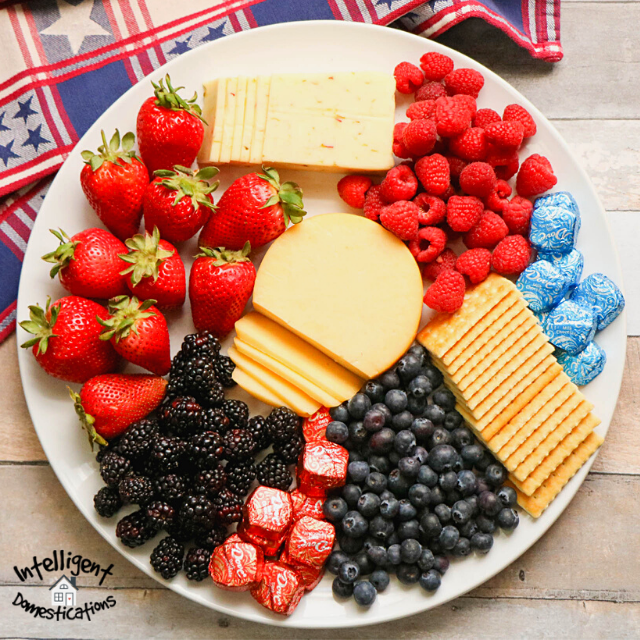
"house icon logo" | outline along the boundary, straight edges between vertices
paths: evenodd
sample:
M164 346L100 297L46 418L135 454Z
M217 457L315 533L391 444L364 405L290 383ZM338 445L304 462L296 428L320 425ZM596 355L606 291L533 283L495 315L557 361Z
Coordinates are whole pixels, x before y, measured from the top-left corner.
M76 606L76 596L78 589L76 585L76 578L72 576L69 580L64 574L50 587L51 595L51 601L53 606Z

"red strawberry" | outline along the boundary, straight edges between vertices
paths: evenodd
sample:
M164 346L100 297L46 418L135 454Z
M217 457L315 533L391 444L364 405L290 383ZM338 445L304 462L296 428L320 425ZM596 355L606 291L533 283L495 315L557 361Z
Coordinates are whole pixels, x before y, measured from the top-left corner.
M186 277L184 265L175 247L168 242L160 239L159 230L155 227L152 235L147 231L145 235L139 234L126 241L126 246L130 250L128 254L121 254L120 258L130 265L120 273L132 275L127 278L127 285L131 293L141 300L154 299L158 308L165 310L177 308L183 305L186 295Z
M465 283L464 276L457 271L453 270L445 270L440 273L433 284L429 286L424 297L424 302L427 306L436 311L442 313L452 313L458 310L463 304L465 291Z
M144 102L137 116L137 136L141 155L151 174L158 169L171 169L176 165L191 167L203 142L204 130L201 108L196 104L197 94L187 101L177 93L184 87L173 88L168 74L166 80L166 89L162 78L158 84L152 82L155 95Z
M72 382L84 382L94 376L113 371L118 363L119 357L112 345L100 340L101 326L97 318L108 318L108 311L96 302L77 296L66 296L51 304L50 297L44 310L38 305L30 306L30 320L21 322L20 326L26 331L36 336L22 344L23 348L33 347L32 351L38 363L51 376Z
M126 251L126 246L112 234L100 228L89 228L69 238L63 230L56 231L52 229L51 232L61 243L54 251L42 256L43 260L54 264L50 272L52 279L58 274L61 285L72 294L84 297L106 299L127 293L126 278L121 275L122 263L118 255Z
M152 306L156 301L149 299L141 303L136 297L130 298L124 295L113 299L109 302L108 310L112 317L105 319L99 319L100 324L105 328L100 336L102 340L109 340L119 354L128 361L161 376L165 375L169 372L171 365L169 332L165 318L156 307Z
M196 234L206 222L215 208L211 194L219 186L218 181L210 185L206 181L212 178L219 172L216 167L204 167L195 174L191 169L177 165L173 171L159 170L155 172L156 177L148 186L144 194L143 205L145 228L151 229L157 226L163 239L173 243L184 242Z
M305 213L302 200L302 190L294 182L286 182L281 185L278 172L271 168L263 168L264 174L250 173L234 181L218 202L218 209L202 230L199 241L200 246L212 248L224 247L228 250L241 250L248 241L254 250L270 242L282 234L290 223L295 224L300 223Z
M143 418L156 409L164 397L167 381L158 376L146 374L107 374L93 377L85 383L78 395L69 388L70 395L74 403L76 412L83 428L87 431L91 445L95 442L101 445L106 445L109 439L118 437L130 424Z
M246 304L252 293L256 276L255 268L247 256L251 249L248 241L241 251L231 251L224 248L210 249L206 247L201 248L202 253L198 255L191 269L189 285L189 295L194 324L198 332L209 331L219 338L225 337L233 328L235 323L241 316Z
M80 178L83 192L100 219L114 235L123 240L133 235L138 231L142 214L142 198L149 180L149 175L146 167L135 154L133 147L135 140L133 133L127 133L122 139L122 150L120 150L120 136L117 130L107 145L104 131L101 132L103 143L98 149L97 155L87 150L81 154L85 162Z

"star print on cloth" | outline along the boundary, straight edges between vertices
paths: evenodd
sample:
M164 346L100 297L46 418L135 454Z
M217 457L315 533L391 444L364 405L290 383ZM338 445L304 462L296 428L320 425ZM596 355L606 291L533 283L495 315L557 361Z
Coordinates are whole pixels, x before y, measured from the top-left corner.
M216 27L207 27L209 33L200 40L203 42L207 42L215 40L225 35L223 31L227 23L226 20Z
M0 132L9 130L9 127L5 126L3 121L6 114L6 112L2 112L1 114L0 112Z
M381 5L385 5L388 10L391 10L393 3L396 0L374 0L374 5L375 3L376 7L380 7Z
M17 112L13 117L15 119L22 118L26 124L29 116L37 114L37 112L31 108L31 103L33 99L33 96L30 96L26 101L22 102L18 101L19 108Z
M191 40L191 36L188 36L184 41L180 42L176 40L174 48L169 51L168 50L168 54L176 54L178 55L190 51L189 41Z
M11 140L7 145L0 145L0 160L2 160L6 168L7 164L8 166L8 161L13 158L17 158L20 156L13 152L12 149L15 140Z
M38 152L38 147L43 144L51 142L51 141L41 136L42 123L33 130L28 129L28 136L26 140L22 145L24 147L28 145L33 146L36 152Z

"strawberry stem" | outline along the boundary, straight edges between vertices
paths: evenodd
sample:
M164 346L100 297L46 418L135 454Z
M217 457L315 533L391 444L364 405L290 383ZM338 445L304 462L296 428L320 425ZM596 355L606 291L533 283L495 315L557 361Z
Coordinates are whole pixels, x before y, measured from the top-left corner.
M19 323L22 328L35 336L22 344L21 348L28 348L37 345L36 355L45 354L48 348L49 339L53 337L59 337L53 332L53 328L56 323L60 310L60 306L58 305L51 308L51 299L49 296L44 311L38 304L29 306L30 314L30 320ZM50 319L46 318L50 312Z
M152 277L155 283L159 276L159 268L161 264L175 253L175 251L162 249L159 244L160 240L159 228L155 226L152 235L147 231L144 235L140 234L136 234L131 238L126 240L125 244L131 251L127 254L119 254L119 257L125 262L131 265L119 273L125 275L131 273L131 282L135 287L144 277Z
M67 387L70 396L74 404L74 408L79 419L82 427L87 433L90 445L93 451L94 442L102 446L108 445L108 442L96 431L94 426L95 422L95 418L91 415L85 412L80 395L76 393L69 387Z
M215 211L216 207L208 196L218 188L219 182L217 181L211 184L207 181L216 176L219 171L216 167L205 167L194 174L192 169L175 164L173 171L169 170L156 170L153 175L163 178L160 183L170 190L176 191L176 195L173 203L173 207L185 197L189 197L195 210L201 205Z
M102 145L99 146L97 153L87 150L80 152L86 164L90 165L94 172L98 170L106 160L118 166L123 167L122 162L130 165L133 159L142 162L133 149L135 141L135 135L131 132L126 133L121 139L117 128L108 144L104 130L101 130Z
M72 241L66 233L61 229L58 230L50 229L50 232L60 241L60 245L54 251L41 256L44 261L55 264L50 271L50 277L54 278L62 268L66 267L73 260L75 260L74 254L76 247L81 243L78 241Z
M196 91L191 99L185 99L177 93L185 87L179 87L175 88L172 86L169 74L168 74L157 83L152 82L156 99L154 103L158 106L175 111L183 110L198 118L205 124L207 124L202 115L202 111L200 107L196 102L197 98L197 93ZM166 81L166 87L163 85Z
M156 300L148 299L141 303L135 296L130 298L125 295L121 295L111 299L108 304L108 310L111 315L107 320L96 316L97 321L105 328L100 335L100 340L105 341L115 337L116 343L130 335L131 331L138 336L137 322L147 318L154 317L157 313L147 311L150 307L156 303Z
M280 178L278 172L273 168L263 166L263 174L256 174L262 179L269 183L277 192L264 204L262 208L266 208L281 203L282 205L285 224L285 228L289 223L296 224L300 223L306 213L304 209L303 196L303 192L298 184L290 181L280 184Z
M224 266L225 264L229 264L245 262L250 262L249 256L251 249L250 242L247 241L242 250L236 251L228 250L223 247L212 248L204 247L200 248L201 253L197 254L195 258L204 257L214 258L214 266Z

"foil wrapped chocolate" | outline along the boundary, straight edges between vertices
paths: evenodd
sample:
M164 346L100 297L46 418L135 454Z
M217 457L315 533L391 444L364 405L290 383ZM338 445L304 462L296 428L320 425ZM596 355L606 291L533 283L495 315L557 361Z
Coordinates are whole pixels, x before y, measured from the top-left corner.
M589 383L601 373L606 363L607 357L605 351L593 341L588 343L586 347L577 354L573 355L563 351L559 351L556 356L559 363L563 368L565 372L574 384L581 386Z
M547 315L544 327L544 331L553 345L573 355L582 351L593 338L596 330L596 318L590 309L581 306L572 301L564 300Z
M346 477L349 454L347 450L339 445L328 441L319 441L312 443L307 443L299 458L298 469L298 486L300 490L310 496L322 496L330 489L344 485Z
M623 294L613 281L603 274L595 273L590 275L581 282L572 293L571 300L576 304L590 309L595 316L597 324L597 330L602 330L617 318L625 306L625 300Z
M533 313L547 311L553 308L563 299L569 288L569 282L563 273L550 262L543 260L538 260L527 267L519 276L516 285L523 295Z
M538 323L541 327L544 327L544 324L549 313L548 311L543 311L545 312L534 312L534 315Z
M531 219L530 234L530 242L538 252L550 252L564 254L571 252L575 246L579 230L581 225L580 216L578 212L560 206L551 205L534 208Z
M287 556L293 563L321 568L331 552L335 539L335 528L331 523L304 515L300 520L296 521L292 527L286 542L285 549Z
M324 566L318 567L313 567L306 565L300 565L293 562L288 556L285 549L280 556L280 562L292 567L300 576L307 592L312 591L320 582L324 574Z
M209 568L209 572L214 584L222 589L232 591L247 591L258 585L261 580L264 566L264 555L262 549L253 544L243 541L236 535L233 539L229 539L223 544L215 548L212 554Z
M326 495L312 496L308 496L297 488L290 493L293 507L293 521L298 520L304 516L308 516L320 520L324 520L323 505Z
M299 573L291 567L279 561L266 561L264 567L262 578L259 584L251 589L251 595L258 603L276 613L289 616L296 608L305 592L305 585Z
M326 441L326 427L332 420L329 411L326 407L321 407L317 412L305 419L303 421L302 429L304 438L306 442Z
M567 254L539 252L538 257L539 260L544 260L549 262L562 272L566 279L570 290L579 283L583 271L584 263L584 258L581 251L574 249Z
M578 205L572 195L569 192L563 191L548 194L537 198L534 205L534 208L538 208L544 206L559 206L572 211L579 215Z

